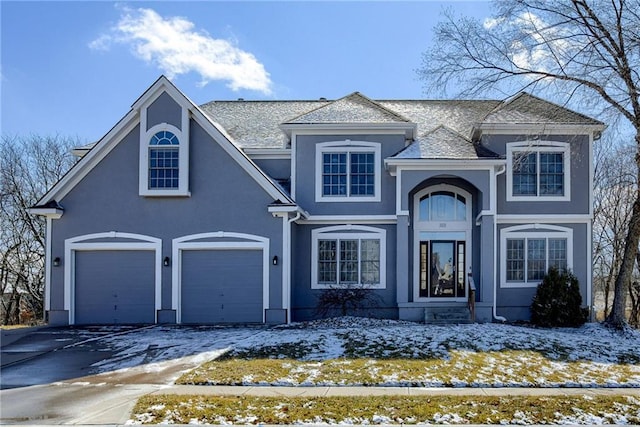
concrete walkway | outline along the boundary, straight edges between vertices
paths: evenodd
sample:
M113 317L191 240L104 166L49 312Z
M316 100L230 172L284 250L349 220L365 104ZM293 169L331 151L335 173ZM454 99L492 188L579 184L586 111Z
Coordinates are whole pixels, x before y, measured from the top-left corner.
M354 387L346 386L328 387L322 386L304 387L256 386L206 386L172 385L155 391L150 394L168 394L185 395L189 394L204 395L249 396L298 397L357 396L370 396L393 395L415 396L426 395L432 396L441 395L474 396L563 396L586 395L596 396L601 395L617 395L640 396L640 388L528 388L516 387L494 388L452 388L418 387Z

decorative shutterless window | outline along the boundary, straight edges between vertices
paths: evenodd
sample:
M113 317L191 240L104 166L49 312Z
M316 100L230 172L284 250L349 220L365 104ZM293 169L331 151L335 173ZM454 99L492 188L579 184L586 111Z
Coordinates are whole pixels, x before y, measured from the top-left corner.
M148 189L164 189L179 188L179 140L172 132L166 131L160 131L153 135L149 143L149 171L148 176L149 184Z
M550 142L521 142L507 144L507 201L547 201L570 200L570 148L568 143Z
M502 287L534 287L540 283L550 268L554 267L562 271L569 271L572 267L572 230L554 226L543 226L547 227L554 227L550 230L520 231L524 226L516 226L503 230L501 242L502 248Z
M334 202L345 201L380 201L380 182L381 178L380 163L380 144L365 142L342 141L338 142L319 143L316 147L316 201L330 201Z
M188 132L184 132L176 127L166 123L161 123L142 133L141 131L139 169L139 195L155 197L189 196L188 185L189 178L188 169L189 164L188 141Z
M370 227L352 226L339 226L312 230L312 288L317 289L357 286L368 288L385 288L386 231Z

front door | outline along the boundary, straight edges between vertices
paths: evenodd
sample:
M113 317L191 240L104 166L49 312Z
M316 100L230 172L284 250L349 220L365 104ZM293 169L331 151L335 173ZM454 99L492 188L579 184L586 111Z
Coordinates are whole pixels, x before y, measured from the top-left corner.
M438 300L461 301L467 298L466 280L467 274L471 267L472 239L471 211L472 199L471 194L459 188L445 184L425 188L414 196L414 213L413 217L414 237L414 301L429 301Z
M466 257L466 242L462 240L425 240L420 242L420 273L419 294L420 298L466 298L466 289L464 276Z

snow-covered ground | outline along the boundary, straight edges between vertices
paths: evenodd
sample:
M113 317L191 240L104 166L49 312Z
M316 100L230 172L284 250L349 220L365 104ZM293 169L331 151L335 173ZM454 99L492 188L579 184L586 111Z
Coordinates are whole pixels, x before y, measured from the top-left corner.
M291 357L291 349L304 364L294 367L295 374L267 383L275 385L352 385L332 379L326 382L318 372L318 362L349 364L352 358L368 359L367 368L374 374L390 359L438 359L464 368L466 363L471 364L477 354L486 353L482 369L472 368L473 375L463 378L448 378L444 382L437 374L426 371L413 377L386 375L378 384L391 386L395 385L497 387L507 386L568 387L640 387L640 331L615 332L597 324L588 324L580 328L545 329L499 324L481 324L436 326L396 321L345 317L271 328L230 328L161 326L103 339L114 355L95 364L96 373L129 369L143 365L147 371L161 368L165 362L189 356L198 363L213 359L224 353L239 354L255 354L257 349L273 358ZM253 382L250 374L242 381L248 385L265 382ZM535 376L523 377L521 372L535 372ZM290 349L282 355L277 350L282 348ZM516 355L505 350L517 350Z

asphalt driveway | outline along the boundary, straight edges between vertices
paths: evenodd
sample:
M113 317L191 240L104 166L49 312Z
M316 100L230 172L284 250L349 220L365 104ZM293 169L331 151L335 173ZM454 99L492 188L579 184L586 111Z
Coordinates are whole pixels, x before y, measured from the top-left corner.
M138 397L170 385L183 373L221 354L237 342L263 332L265 328L199 327L159 326L129 327L43 328L32 332L14 342L2 346L0 376L0 424L122 424L127 421L130 412Z

